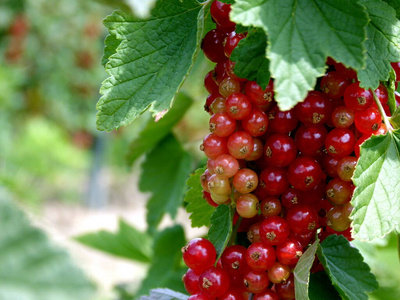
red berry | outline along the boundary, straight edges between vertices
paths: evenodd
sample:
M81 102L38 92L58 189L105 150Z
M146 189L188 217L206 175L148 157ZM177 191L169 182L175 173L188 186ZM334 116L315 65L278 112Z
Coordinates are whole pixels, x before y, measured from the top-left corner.
M248 291L252 293L258 293L262 292L267 289L269 282L268 276L266 272L262 271L254 271L250 270L244 274L244 283L247 290Z
M207 269L211 267L214 263L216 259L216 251L214 246L209 240L202 238L196 238L192 240L186 245L182 248L183 258L186 265L194 271L198 273L204 272Z
M300 242L296 239L292 238L289 238L281 244L276 247L276 255L278 260L282 263L289 266L295 265L303 254L303 248Z
M295 293L294 276L292 273L287 280L285 282L275 285L275 289L277 294L282 298L280 299L294 299L295 297Z
M239 164L237 160L235 158L228 154L223 154L219 156L214 160L214 168L215 172L219 177L224 178L229 178L233 176L238 172L239 168Z
M257 187L258 183L258 177L256 173L252 170L247 168L244 168L239 170L236 174L233 179L233 185L238 192L244 194L250 193L251 192Z
M238 245L234 245L227 247L224 251L221 257L222 266L229 274L233 275L237 275L242 274L246 271L247 267L245 257L246 251L247 251L245 247Z
M359 81L348 86L345 92L344 97L345 104L348 108L353 110L354 111L360 111L364 110L368 108L372 105L373 101L373 97L370 91L364 89L359 86Z
M280 283L285 282L290 275L290 269L288 265L283 264L278 261L276 261L268 271L268 277L270 281L276 284Z
M275 106L270 109L267 115L268 115L269 121L269 130L272 132L286 134L290 132L295 129L298 123L298 118L296 117L293 108L292 110L281 112L276 104Z
M281 213L282 207L281 203L278 198L271 196L262 200L260 207L261 213L264 217L278 216Z
M196 272L189 268L186 273L187 274L183 275L182 280L184 284L186 290L190 295L194 295L195 294L200 293L199 283L198 282L199 276Z
M202 145L200 146L200 150L203 151L208 158L214 159L223 154L227 154L228 153L227 140L226 138L217 136L217 135L211 133L206 136L203 141Z
M208 204L214 207L216 207L219 205L213 201L211 197L210 193L203 190L202 195L203 193L203 197L207 202Z
M225 39L226 35L226 34L216 29L213 29L206 34L202 42L201 47L206 57L213 62L218 63L226 60L226 57L224 53L224 48L223 43Z
M308 156L314 156L320 154L322 149L324 146L325 139L327 135L327 131L324 126L320 125L316 125L308 126L302 125L304 126L299 127L296 132L295 139L298 149L303 155Z
M279 300L279 298L277 294L273 291L269 289L268 289L264 291L265 292L255 294L253 298L253 300Z
M227 97L235 93L236 93L240 92L241 88L240 82L231 77L228 76L221 81L219 87L219 92L223 97Z
M234 22L230 21L229 16L229 14L231 10L231 5L226 3L221 2L216 0L211 4L210 11L212 17L218 25L222 26L220 27L230 28L235 26Z
M304 102L298 103L295 107L295 112L297 117L303 124L308 125L324 124L330 119L332 111L332 107L331 103L328 98L325 97L322 93L315 91L311 91L305 99Z
M353 124L354 120L354 114L353 110L350 109L345 106L340 106L335 108L332 114L331 120L333 125L337 128L347 128L351 126Z
M250 101L256 105L264 105L272 102L274 96L273 85L273 81L271 80L270 79L269 83L264 90L254 81L248 81L245 86L245 91L246 95L250 98Z
M293 187L302 191L306 191L314 189L319 183L323 177L323 173L321 168L318 162L313 159L309 157L300 157L290 164L287 175L290 183Z
M244 131L237 131L230 135L228 139L227 144L228 151L230 155L237 159L244 159L251 155L252 151L253 151L254 145L253 139L251 135Z
M254 145L253 150L251 154L247 157L244 159L247 161L254 161L260 159L263 155L263 143L259 138L255 138L253 139Z
M232 52L236 47L240 41L241 40L246 37L245 36L245 35L240 33L233 32L229 33L225 40L224 51L225 55L229 58Z
M353 156L348 156L339 160L337 167L337 172L340 178L341 179L345 181L350 182L352 181L352 177L354 173L357 162L357 158Z
M261 222L260 229L260 234L261 240L269 245L278 245L286 240L290 233L289 226L286 220L278 216L272 216L274 217L269 217L265 219Z
M297 189L293 188L288 188L282 193L281 197L281 201L283 206L288 209L297 204L305 202L304 201L304 197L301 191Z
M250 226L250 227L247 233L247 237L251 244L252 243L261 242L261 239L259 231L261 223L262 222L257 222Z
M328 134L325 141L325 147L329 155L335 158L339 159L346 156L349 156L353 151L355 143L355 137L352 131L348 129L336 128L331 131Z
M372 107L371 107L360 112L356 112L355 114L355 118L354 122L356 127L360 132L368 134L372 134L378 130L382 121L382 117L380 113L376 108Z
M274 134L268 138L265 144L264 148L265 158L267 163L272 166L279 167L284 167L290 165L296 157L297 153L297 149L295 141L290 137L286 135L282 134Z
M348 79L342 74L338 72L334 71L330 71L332 72L329 72L322 78L321 83L321 89L329 98L334 99L339 99L343 96L345 91L347 87L350 83Z
M212 267L210 267L203 273L199 277L199 284L201 292L210 297L217 297L221 296L228 290L229 286L229 276L227 272L223 269Z
M214 71L212 70L206 74L204 81L204 85L206 89L210 94L215 93L219 93L219 87L215 81L214 78L214 74L213 76Z
M270 245L263 242L256 242L249 246L246 252L245 257L247 265L254 271L265 271L272 267L276 259L275 249Z
M254 137L258 137L262 135L266 132L268 125L268 119L265 113L261 111L258 109L252 109L250 113L242 120L242 126L244 130Z
M327 185L326 190L327 199L334 205L342 205L348 202L350 202L352 194L353 194L354 187L352 183L344 181L338 178L335 178L330 181Z
M250 112L252 108L251 102L250 101L246 95L239 93L235 93L231 95L226 99L226 110L229 115L234 119L237 120L241 120L247 117Z
M235 131L236 127L236 121L229 116L226 112L220 112L211 116L209 123L209 129L211 133L213 133L218 136L223 137L227 137L233 133Z
M264 190L267 195L277 196L284 192L289 185L289 182L286 174L286 170L282 168L274 167L270 167L262 171L260 175L260 188Z
M298 234L307 234L316 230L318 226L318 215L315 209L309 205L303 204L299 204L291 207L288 212L286 218L290 228L290 230Z

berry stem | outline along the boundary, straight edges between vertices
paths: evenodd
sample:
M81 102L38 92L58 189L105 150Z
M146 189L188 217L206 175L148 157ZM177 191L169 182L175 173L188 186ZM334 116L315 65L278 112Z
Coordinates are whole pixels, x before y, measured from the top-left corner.
M386 114L383 107L376 94L374 90L370 89L371 92L373 96L375 102L378 107L379 111L382 116L382 118L387 128L388 133L389 132L393 132L394 129L393 128L389 120L389 118Z
M230 239L229 240L227 247L228 245L228 247L235 244L236 239L237 235L238 228L239 228L242 221L242 217L239 216L239 217L234 227L233 228Z

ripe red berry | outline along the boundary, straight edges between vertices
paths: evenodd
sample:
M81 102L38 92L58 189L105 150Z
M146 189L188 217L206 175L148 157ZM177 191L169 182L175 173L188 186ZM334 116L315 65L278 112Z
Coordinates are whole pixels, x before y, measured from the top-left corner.
M289 182L287 176L286 170L282 168L274 167L270 167L262 171L260 175L260 188L264 190L267 195L277 196L284 192L289 185Z
M335 158L339 159L346 156L349 156L353 151L355 143L355 138L354 134L351 130L342 128L336 128L329 132L325 140L325 147L329 155Z
M323 177L323 173L321 168L318 162L313 159L309 157L300 157L290 164L287 175L290 183L293 187L302 191L306 191L314 189L319 183Z
M204 139L203 142L200 147L200 150L203 151L208 158L214 159L223 154L227 154L228 153L227 140L226 138L217 136L217 135L210 133L212 134L208 134Z
M308 126L302 125L304 126L299 127L296 132L295 139L298 149L303 155L308 156L314 156L320 154L324 145L325 139L327 135L327 131L324 126L320 125L314 125Z
M269 121L269 128L270 132L286 134L290 132L295 129L298 123L298 119L295 114L293 109L291 110L282 112L277 105L274 105L269 111L267 115L268 115Z
M318 215L315 209L309 205L303 204L299 204L291 207L288 212L286 218L290 228L290 230L298 234L306 234L312 232L316 230L318 226Z
M337 128L347 128L351 126L353 124L354 120L354 114L353 110L350 109L345 106L340 106L335 108L332 114L331 120L333 125Z
M278 260L283 264L290 266L296 265L296 264L302 255L303 253L303 248L301 244L297 239L291 238L289 237L288 239L281 244L276 247L276 255Z
M219 93L219 87L215 81L213 77L214 77L213 72L215 71L211 70L206 75L204 81L204 85L206 89L210 94L215 93Z
M246 95L239 93L234 93L227 98L225 103L227 112L233 119L237 120L241 120L247 117L250 112L252 108L251 102L250 101Z
M253 300L279 300L279 298L277 294L273 291L269 289L268 289L264 291L265 292L255 294L253 298Z
M227 272L223 269L214 267L210 267L203 273L199 277L199 284L201 292L210 297L217 297L221 296L228 290L229 286L229 276Z
M219 156L214 160L214 170L217 175L222 178L229 178L233 176L238 172L239 168L239 162L235 158L228 154L223 154Z
M218 136L223 137L227 137L233 133L235 131L236 127L236 121L229 116L226 112L220 112L211 116L209 123L209 129L211 133L213 133Z
M251 135L244 131L237 131L230 135L227 142L227 147L230 155L237 159L244 159L248 157L252 153L254 146L254 144L253 139Z
M252 270L257 271L265 271L272 267L276 259L275 249L270 245L263 242L256 242L249 246L246 251L245 258L247 264Z
M334 205L342 205L348 202L350 202L352 194L353 194L354 187L352 183L344 181L338 178L335 178L330 181L327 185L326 190L326 195L328 200Z
M251 102L256 105L265 105L272 102L274 96L273 85L273 81L271 80L270 79L269 83L264 90L254 81L250 81L246 82L245 88L245 92L248 97L249 97Z
M285 282L275 285L275 288L276 292L281 299L294 299L295 297L295 293L294 276L292 273Z
M305 202L304 201L303 197L304 198L303 194L300 190L293 188L287 188L281 195L281 200L283 207L284 205L286 209L289 209L294 205Z
M346 89L350 83L350 82L344 75L340 73L335 71L330 71L332 72L329 72L322 78L321 83L321 90L331 99L339 99L343 96Z
M272 166L279 167L285 167L292 163L296 157L297 153L297 149L295 141L290 137L286 135L282 134L274 134L267 139L264 147L265 159L268 164Z
M206 57L213 62L218 63L226 60L226 57L224 53L224 48L223 43L225 39L226 35L225 33L216 29L213 29L206 34L202 42L201 47Z
M212 17L215 21L216 23L222 27L229 28L231 28L235 26L234 22L230 21L229 16L229 14L231 10L231 5L226 3L222 2L216 0L211 4L210 11Z
M265 219L261 222L260 229L260 234L261 240L269 245L278 245L286 240L290 233L289 226L286 220L278 216L272 216L274 217L269 217Z
M341 179L345 181L350 182L352 181L352 177L354 173L357 162L357 158L353 156L348 156L339 160L337 167L337 172L340 178Z
M278 198L271 196L262 200L261 204L260 205L261 214L265 217L268 217L277 216L281 213L282 207L281 202Z
M183 275L182 280L184 284L184 286L186 290L190 295L194 295L195 294L200 293L199 282L198 284L199 275L193 270L189 268L186 273L186 274Z
M209 240L202 238L196 238L192 240L186 245L182 248L183 258L186 265L194 271L198 273L202 273L213 265L216 259L216 251L214 246Z
M356 112L355 114L355 118L354 122L357 129L361 132L367 134L371 134L376 132L379 128L382 121L382 117L380 113L376 108L372 107L370 107L360 112Z
M370 91L364 89L359 86L359 81L348 86L345 92L344 97L345 106L354 111L360 111L364 110L368 108L372 105L373 101L373 97Z
M263 112L258 109L252 109L248 115L242 120L242 126L244 130L252 136L254 137L258 137L264 134L266 131L268 127L268 119L265 113Z
M232 52L236 47L240 41L241 40L246 37L244 36L246 35L239 33L237 33L233 31L234 32L229 33L225 40L224 51L225 55L229 58Z
M331 103L329 99L325 97L323 93L315 91L311 91L307 96L303 102L299 103L295 106L295 112L297 117L303 124L308 125L318 125L316 124L322 125L326 123L330 119L332 111L332 107Z
M237 245L234 245L227 247L224 251L221 257L221 261L223 269L224 269L231 275L236 275L243 274L245 273L247 268L245 256L247 249L243 246Z
M245 273L243 279L244 279L244 283L247 290L248 291L252 293L258 293L262 292L267 289L269 282L268 276L266 272L262 271L257 271L249 270L249 271Z

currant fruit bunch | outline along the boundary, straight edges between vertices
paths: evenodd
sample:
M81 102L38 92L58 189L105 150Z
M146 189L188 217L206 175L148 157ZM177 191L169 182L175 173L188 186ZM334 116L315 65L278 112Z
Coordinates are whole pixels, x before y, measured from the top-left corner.
M384 134L386 129L372 92L362 88L357 80L357 73L328 57L327 64L327 73L319 80L315 90L309 92L304 100L289 111L281 111L274 99L273 78L264 89L255 82L235 75L235 62L230 60L230 55L246 34L235 32L235 24L229 19L230 5L215 0L211 6L211 14L217 28L207 33L202 42L203 54L217 65L205 76L204 85L209 93L204 108L210 115L209 128L210 132L204 139L200 148L208 158L206 171L202 175L203 198L212 206L230 205L236 209L234 223L239 222L238 232L247 232L248 246L231 245L226 248L218 261L215 248L211 242L205 239L195 239L182 249L184 261L189 268L183 279L186 289L191 295L190 300L197 299L247 299L251 293L255 300L295 299L293 270L303 253L317 237L322 241L331 234L341 234L351 241L349 216L352 210L350 202L354 188L352 178L360 152L360 145L372 135ZM389 114L387 89L382 84L374 92L384 110ZM312 272L324 270L317 259Z

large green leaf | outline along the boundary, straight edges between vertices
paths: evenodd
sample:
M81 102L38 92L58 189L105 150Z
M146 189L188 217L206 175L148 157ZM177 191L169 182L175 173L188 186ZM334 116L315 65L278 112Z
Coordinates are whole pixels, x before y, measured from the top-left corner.
M183 284L181 279L187 268L182 267L182 254L180 250L186 243L184 236L184 232L182 227L178 225L166 229L156 235L153 250L153 260L146 277L143 281L137 293L137 295L147 294L151 289L159 287L164 287L183 292L185 291Z
M118 232L114 233L102 230L97 232L82 235L75 238L76 240L85 245L110 254L129 259L142 262L150 262L152 254L151 243L152 242L148 234L140 231L126 223L120 218Z
M232 223L233 217L233 213L231 205L219 205L213 213L211 217L211 225L208 234L208 238L214 245L216 249L219 258L228 244L229 243L233 228Z
M399 18L400 18L400 1L396 0L383 0L395 9L396 13L396 17Z
M157 121L153 119L149 119L147 124L140 133L138 137L131 143L127 159L129 164L131 164L144 153L150 150L157 145L157 143L170 133L172 129L181 119L187 110L193 102L192 98L182 93L179 93L176 98L172 107L167 114Z
M186 193L185 198L185 202L187 202L186 210L190 215L191 223L192 227L210 226L210 218L215 209L213 206L209 205L202 195L202 191L203 189L200 182L200 177L204 172L206 168L204 167L196 170L194 174L191 174L186 183L189 188Z
M154 289L150 291L150 295L148 296L143 296L138 299L140 300L185 300L189 297L187 295L176 292L169 289L164 289L160 288L158 289Z
M354 208L351 216L354 236L361 240L371 241L376 238L384 236L394 230L400 233L400 183L400 130L380 136L373 136L362 145L361 150L361 154L353 177L353 181L356 187L352 200L352 204Z
M174 219L178 209L182 202L186 188L185 182L190 172L191 166L191 156L182 147L174 136L171 134L165 138L147 155L145 160L142 165L142 172L139 183L139 187L142 192L151 192L151 196L147 204L147 221L150 232L154 230L166 212Z
M317 253L319 258L330 278L333 285L343 298L349 300L368 300L367 292L372 292L378 288L378 284L368 265L363 260L363 258L358 250L350 245L347 239L340 235L330 235L321 243Z
M348 0L257 0L237 0L230 15L234 21L246 26L262 27L268 35L268 43L267 56L270 60L270 71L274 79L275 97L281 109L286 110L292 108L295 104L304 99L308 91L314 88L317 77L324 74L326 57L330 56L350 67L361 68L365 66L364 50L363 43L366 38L365 27L367 25L368 19L363 7L354 1Z
M193 63L203 31L204 17L204 7L195 0L182 1L178 0L158 1L149 18L144 20L122 11L115 11L103 21L113 38L106 39L106 43L113 43L110 45L106 44L108 60L106 70L110 77L103 82L101 89L102 96L98 103L97 125L98 129L110 131L130 123L144 111L148 109L155 113L163 112L169 109L172 101ZM115 39L120 40L119 44Z
M316 252L318 248L319 244L319 240L317 239L303 254L300 258L294 270L295 286L295 294L297 299L305 299L303 300L309 299L309 293L310 275L310 271L315 259Z
M266 56L267 38L265 32L261 29L254 29L249 31L246 37L240 41L237 47L233 51L230 57L231 60L236 62L234 69L236 75L242 78L245 78L249 80L255 81L264 89L268 84L270 79L269 66L269 61Z
M72 262L69 256L62 250L52 245L44 233L40 230L31 226L23 213L12 202L8 200L6 195L0 189L0 224L1 228L0 239L0 299L5 300L86 300L90 299L93 294L94 290L93 286L84 275Z
M327 274L323 272L312 273L310 277L309 291L309 300L320 300L322 299L327 300L342 300L339 294L333 286ZM301 299L303 298L298 298Z
M388 80L390 71L392 70L390 63L400 61L400 22L396 17L395 10L385 2L374 0L363 0L359 2L365 6L371 20L370 21L367 27L367 39L365 43L367 58L366 62L367 62L366 68L358 68L358 77L363 87L375 89L379 86L380 81L384 81Z

